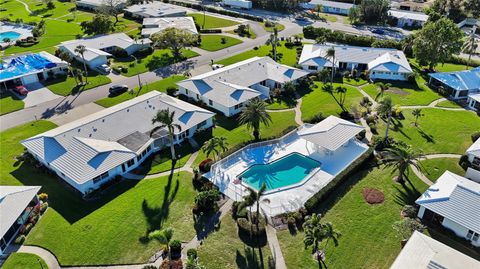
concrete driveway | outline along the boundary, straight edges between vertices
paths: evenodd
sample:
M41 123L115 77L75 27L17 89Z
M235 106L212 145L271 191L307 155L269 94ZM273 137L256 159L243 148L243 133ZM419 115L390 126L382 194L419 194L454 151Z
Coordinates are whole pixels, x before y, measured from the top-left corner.
M59 98L64 98L61 96L57 95L52 92L47 88L40 83L32 83L34 84L25 85L25 86L29 92L27 96L23 99L24 104L25 102L25 108L35 106L39 104Z

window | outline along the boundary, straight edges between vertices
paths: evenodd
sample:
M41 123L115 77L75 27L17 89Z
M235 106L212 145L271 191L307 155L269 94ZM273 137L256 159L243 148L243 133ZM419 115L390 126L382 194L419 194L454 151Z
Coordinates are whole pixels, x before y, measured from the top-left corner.
M138 163L141 159L142 157L141 153L138 157L137 155L137 161Z
M471 230L469 230L467 234L466 238L470 240L473 236L474 232Z
M134 165L135 161L134 163L134 159L130 159L132 160L127 161L127 167L132 167L130 166Z
M147 152L151 150L151 145L149 145L146 150L147 150Z
M308 70L317 70L317 67L315 66L308 66Z
M474 235L472 239L472 241L478 241L479 235L478 233L474 233Z
M207 121L204 121L198 124L197 125L197 129L199 129L207 124Z
M234 109L238 109L242 107L243 106L242 102L241 104L238 104L234 106Z
M186 95L190 94L189 93L188 89L185 89Z
M209 101L209 105L212 106L213 105L213 101L211 100L207 100Z
M108 171L98 176L93 179L93 183L95 184L100 181L106 178L108 178L109 174Z

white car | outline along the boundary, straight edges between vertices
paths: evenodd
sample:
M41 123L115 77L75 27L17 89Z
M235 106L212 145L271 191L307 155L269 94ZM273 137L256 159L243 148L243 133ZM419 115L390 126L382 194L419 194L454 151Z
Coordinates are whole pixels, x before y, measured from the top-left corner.
M221 64L213 64L212 67L213 70L216 70L223 67L225 66Z
M97 67L101 72L106 73L108 73L106 74L110 73L111 69L107 64L103 64Z

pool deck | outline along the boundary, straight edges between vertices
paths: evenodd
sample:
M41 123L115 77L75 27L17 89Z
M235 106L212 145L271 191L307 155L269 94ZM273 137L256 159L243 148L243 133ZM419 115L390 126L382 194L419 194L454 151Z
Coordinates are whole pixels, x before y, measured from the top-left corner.
M367 145L355 139L351 140L334 152L328 151L318 147L314 144L301 138L295 132L273 143L262 145L251 147L246 147L237 154L233 154L212 167L212 171L205 176L219 187L220 191L230 198L236 201L241 201L247 193L247 188L243 184L235 184L234 182L238 175L254 164L265 164L278 159L293 152L297 152L316 160L321 163L320 169L315 169L301 183L269 191L262 197L261 208L268 216L274 216L283 213L297 210L304 206L305 202L327 184L339 173L360 156L369 149Z

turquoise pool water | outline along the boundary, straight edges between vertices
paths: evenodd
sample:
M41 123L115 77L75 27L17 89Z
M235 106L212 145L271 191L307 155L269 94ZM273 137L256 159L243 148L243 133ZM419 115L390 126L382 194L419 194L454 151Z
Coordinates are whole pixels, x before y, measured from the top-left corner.
M240 175L239 175L244 183L257 190L265 183L268 191L269 190L280 188L301 182L314 168L320 167L320 163L299 153L292 153L270 163L261 165L254 165L249 168Z
M7 38L13 41L17 39L22 35L16 32L10 31L6 31L8 32L4 32L0 33L0 42L3 42L4 39Z

